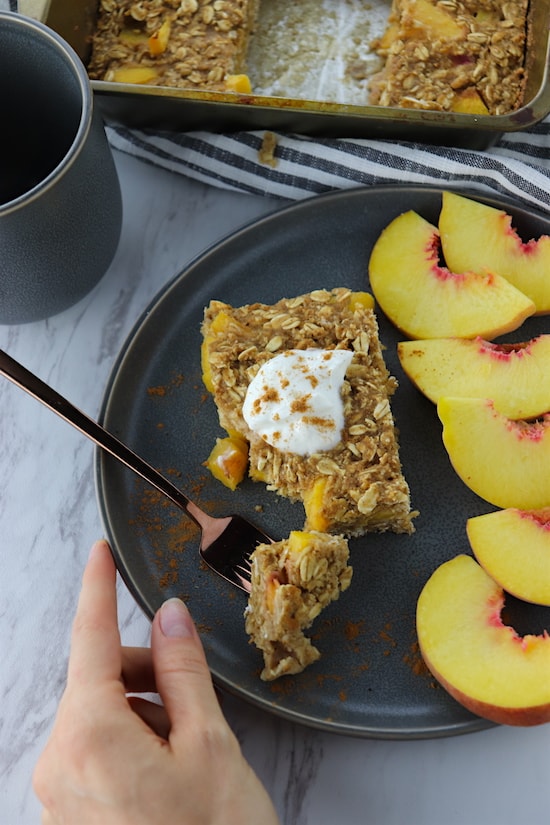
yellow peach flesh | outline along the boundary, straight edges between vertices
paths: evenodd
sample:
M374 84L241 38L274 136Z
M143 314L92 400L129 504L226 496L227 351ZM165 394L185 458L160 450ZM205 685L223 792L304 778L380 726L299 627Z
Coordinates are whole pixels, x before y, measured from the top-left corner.
M439 264L439 236L438 229L412 210L394 219L381 234L373 248L369 264L370 287L381 308L394 324L410 338L473 337L479 336L490 339L515 329L535 310L534 304L504 279L491 273L476 274L469 272L454 274Z
M323 499L326 491L327 483L327 478L318 478L311 487L304 495L303 499L306 515L306 529L322 532L326 531L328 524L327 520L323 513Z
M212 378L212 373L209 361L209 349L216 336L222 333L232 324L238 323L227 314L224 310L220 310L211 322L208 334L203 339L201 346L201 362L203 383L209 392L213 394L214 388Z
M472 270L477 272L492 271L505 278L535 303L537 313L550 313L550 280L547 275L550 268L550 237L545 235L523 242L512 225L512 218L504 211L449 192L444 192L439 222L443 253L447 266L454 272Z
M399 342L398 355L403 369L416 386L435 403L443 396L460 396L492 399L497 410L512 418L531 418L550 411L550 382L547 378L550 374L550 335L542 335L527 342L514 345L497 345L479 338L475 339L451 338Z
M225 79L225 86L227 91L242 94L251 94L252 88L250 78L244 74L240 74L236 75L228 75Z
M417 630L420 649L428 668L454 698L474 713L501 724L518 725L534 725L550 721L550 638L547 634L519 636L514 629L502 623L501 612L504 600L503 590L470 556L460 555L436 569L423 588L417 604Z
M489 575L507 592L522 600L550 607L550 508L533 511L525 511L511 508L470 518L467 522L467 532L471 547L477 560Z
M487 107L477 91L472 86L460 92L456 93L451 105L451 110L458 113L488 115L489 111Z
M437 410L443 426L443 441L454 469L467 486L483 499L500 508L539 509L550 504L550 414L532 422L523 420L515 421L496 411L492 403L484 399L443 397L438 401Z
M137 67L127 67L114 70L111 78L114 82L136 84L148 84L158 76L158 72L156 68L152 67Z
M243 438L231 436L221 439L217 439L214 447L206 463L207 467L215 478L220 481L231 490L235 490L246 474L248 459L248 444Z
M311 545L312 537L311 533L304 531L299 531L295 530L290 532L288 546L288 552L292 554L301 554L307 547Z
M429 40L433 38L437 40L462 40L467 32L464 26L459 24L450 14L441 7L425 0L409 0L408 6L409 14L404 19L402 28L399 34L404 39L412 37L424 37Z
M158 56L164 53L167 48L171 31L171 22L167 20L162 23L159 29L148 38L148 47L149 51L152 56Z
M351 292L349 300L350 309L354 311L362 309L374 309L374 298L370 293L362 291Z

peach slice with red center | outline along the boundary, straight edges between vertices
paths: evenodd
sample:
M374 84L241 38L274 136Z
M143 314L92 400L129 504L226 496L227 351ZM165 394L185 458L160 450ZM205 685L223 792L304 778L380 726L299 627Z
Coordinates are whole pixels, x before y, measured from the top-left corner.
M550 507L539 510L527 511L511 508L490 513L468 519L466 527L470 544L477 560L487 573L506 591L516 597L525 601L550 607Z
M504 624L501 617L504 600L504 591L470 556L460 555L438 567L424 586L417 603L417 630L420 649L425 662L434 676L455 699L473 713L500 724L530 726L550 722L550 637L547 633L521 636L511 627Z
M523 242L512 224L512 217L503 210L492 207L450 192L444 192L439 222L443 254L447 266L454 272L470 270L480 273L487 271L495 272L506 279L535 303L537 315L550 312L550 237L545 235Z
M474 337L479 336L490 339L515 329L535 310L534 303L497 274L465 272L456 275L440 264L440 243L438 229L412 210L400 215L385 228L374 245L369 264L369 274L371 289L382 310L395 325L410 338Z
M550 504L550 413L533 421L511 419L496 410L494 404L487 399L456 397L442 397L437 404L438 415L443 425L443 442L455 471L468 487L482 498L499 508L540 509Z
M400 342L397 347L398 356L405 372L422 393L435 403L443 396L458 396L488 398L492 400L497 410L514 419L534 417L550 411L550 335L541 335L529 341L516 344L495 344L480 338L473 339L455 338L433 339Z

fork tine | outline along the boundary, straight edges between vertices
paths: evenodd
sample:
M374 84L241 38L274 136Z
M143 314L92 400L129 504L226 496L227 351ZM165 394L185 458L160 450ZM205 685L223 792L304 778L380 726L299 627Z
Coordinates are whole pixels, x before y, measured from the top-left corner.
M200 552L203 559L209 567L228 581L249 593L251 588L251 568L250 555L259 543L271 543L273 540L241 516L235 515L229 519L221 533L206 546L201 545Z
M230 583L248 593L251 591L251 584L250 569L247 570L243 565L238 565L234 566L226 565L222 567L215 565L201 554L207 565L217 574Z
M242 576L236 575L236 581L232 583L234 583L241 587L245 592L250 593L251 591L251 583L250 579Z

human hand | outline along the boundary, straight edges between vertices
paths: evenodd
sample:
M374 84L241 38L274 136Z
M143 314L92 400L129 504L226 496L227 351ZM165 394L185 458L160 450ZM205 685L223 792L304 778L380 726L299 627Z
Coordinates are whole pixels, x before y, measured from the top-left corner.
M240 747L222 714L210 675L200 640L186 607L178 600L168 600L157 613L152 624L151 650L121 647L117 621L116 572L108 545L103 540L94 544L85 572L73 630L66 690L62 698L53 731L34 773L34 789L43 806L42 825L200 825L278 825L279 821L267 793L241 753ZM164 706L126 695L141 692L159 692Z

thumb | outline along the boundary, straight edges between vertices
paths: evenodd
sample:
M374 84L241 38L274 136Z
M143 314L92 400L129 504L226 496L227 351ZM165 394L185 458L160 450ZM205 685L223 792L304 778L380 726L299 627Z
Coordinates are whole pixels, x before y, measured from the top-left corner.
M190 614L186 606L181 600L174 598L165 602L158 611L153 621L151 642L153 663L157 689L161 697L171 723L171 738L185 732L191 720L200 725L202 719L212 719L221 714L202 644Z

